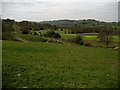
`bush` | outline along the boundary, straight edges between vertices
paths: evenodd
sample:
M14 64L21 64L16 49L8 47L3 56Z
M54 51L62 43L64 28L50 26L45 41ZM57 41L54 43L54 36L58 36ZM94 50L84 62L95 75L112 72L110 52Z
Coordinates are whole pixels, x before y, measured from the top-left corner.
M22 31L22 34L29 34L29 31Z
M43 35L46 37L51 37L56 33L53 31L48 31Z
M91 43L86 43L85 46L92 46Z
M55 31L48 31L43 35L46 37L50 37L57 38L61 38L61 35L58 33L53 32Z
M56 33L51 36L54 38L61 38L61 35L58 33Z
M70 39L71 42L76 43L81 45L85 45L84 44L82 37L79 35L78 35L74 38Z
M38 35L35 31L34 34L34 35Z

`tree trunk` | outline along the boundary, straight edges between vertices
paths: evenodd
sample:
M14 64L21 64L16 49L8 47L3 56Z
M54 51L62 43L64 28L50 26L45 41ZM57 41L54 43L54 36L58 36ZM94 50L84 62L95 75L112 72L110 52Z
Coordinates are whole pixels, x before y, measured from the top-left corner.
M108 48L109 40L107 36L106 47L107 48Z

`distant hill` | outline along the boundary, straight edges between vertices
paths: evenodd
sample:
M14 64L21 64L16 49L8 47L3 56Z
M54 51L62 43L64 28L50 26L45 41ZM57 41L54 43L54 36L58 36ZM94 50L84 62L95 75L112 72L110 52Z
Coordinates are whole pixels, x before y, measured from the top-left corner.
M81 24L92 24L99 23L101 22L93 19L81 20L73 20L65 19L63 20L59 20L47 21L43 21L39 23L48 23L54 25L68 25Z

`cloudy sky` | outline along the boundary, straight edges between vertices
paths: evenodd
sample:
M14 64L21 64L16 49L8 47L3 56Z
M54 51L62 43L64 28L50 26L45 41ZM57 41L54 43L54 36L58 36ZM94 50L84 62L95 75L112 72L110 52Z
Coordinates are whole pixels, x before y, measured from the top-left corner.
M18 21L24 20L35 21L44 21L51 20L68 19L73 19L77 20L82 19L94 19L102 21L111 22L118 21L118 1L120 0L23 0L25 1L19 0L2 0L2 10L0 10L1 14L2 14L2 18L9 18L14 19Z

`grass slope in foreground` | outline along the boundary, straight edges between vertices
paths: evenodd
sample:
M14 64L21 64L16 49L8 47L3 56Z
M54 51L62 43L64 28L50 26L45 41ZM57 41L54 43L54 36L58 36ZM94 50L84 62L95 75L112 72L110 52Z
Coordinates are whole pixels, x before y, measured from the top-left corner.
M76 45L72 45L56 44L52 43L34 42L23 42L7 41L3 41L3 87L9 87L20 88L24 87L31 88L79 88L116 88L118 83L118 72L117 67L118 69L117 58L117 52L118 51L114 50L99 48L87 47Z

